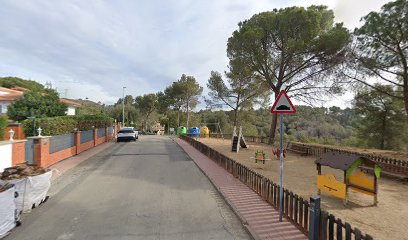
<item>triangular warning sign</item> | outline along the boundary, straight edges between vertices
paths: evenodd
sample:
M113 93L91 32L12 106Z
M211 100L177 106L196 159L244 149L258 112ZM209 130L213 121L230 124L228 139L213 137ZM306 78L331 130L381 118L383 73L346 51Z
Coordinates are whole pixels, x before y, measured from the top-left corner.
M288 96L285 90L282 90L278 96L276 100L271 109L271 113L292 114L297 112L294 106Z

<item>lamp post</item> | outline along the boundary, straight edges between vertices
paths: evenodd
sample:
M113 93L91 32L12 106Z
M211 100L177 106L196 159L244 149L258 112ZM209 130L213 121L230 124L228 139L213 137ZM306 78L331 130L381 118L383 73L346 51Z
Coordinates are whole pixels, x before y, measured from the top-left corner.
M122 107L122 123L124 128L125 122L124 124L125 118L124 112L125 113L124 107L125 95L125 91L126 87L123 87L123 92Z
M34 137L36 133L35 128L35 117L34 116L30 116L26 118L28 119L32 119L33 121L33 135Z

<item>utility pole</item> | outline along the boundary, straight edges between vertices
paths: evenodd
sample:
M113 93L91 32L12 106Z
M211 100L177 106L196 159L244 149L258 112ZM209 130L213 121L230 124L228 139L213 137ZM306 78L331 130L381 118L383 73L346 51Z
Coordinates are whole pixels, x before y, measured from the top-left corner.
M125 112L124 107L125 95L125 91L126 87L123 87L123 91L122 106L122 122L123 126L122 124L123 128L125 125L124 120L125 122L125 114L124 116Z

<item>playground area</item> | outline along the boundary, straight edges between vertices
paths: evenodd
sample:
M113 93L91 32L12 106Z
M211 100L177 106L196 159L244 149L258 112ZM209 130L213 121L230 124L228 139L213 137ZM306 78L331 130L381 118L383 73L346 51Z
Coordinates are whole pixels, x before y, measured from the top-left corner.
M376 239L408 239L408 230L406 226L408 222L408 207L407 203L408 195L408 184L394 180L380 177L379 181L378 200L377 206L373 206L373 197L353 190L349 190L348 202L345 207L342 200L322 193L321 198L322 208L344 221L348 222L362 231L371 235ZM271 145L248 143L248 148L240 148L238 152L231 152L231 139L202 138L196 139L221 153L252 169L275 182L279 184L279 159L272 152ZM313 195L317 195L317 177L318 173L314 161L318 158L314 156L303 156L288 151L284 160L284 187L296 193L306 199ZM322 174L333 173L338 180L343 180L343 171L326 167L322 167ZM255 162L254 155L256 151L265 151L267 160L264 165L262 162Z

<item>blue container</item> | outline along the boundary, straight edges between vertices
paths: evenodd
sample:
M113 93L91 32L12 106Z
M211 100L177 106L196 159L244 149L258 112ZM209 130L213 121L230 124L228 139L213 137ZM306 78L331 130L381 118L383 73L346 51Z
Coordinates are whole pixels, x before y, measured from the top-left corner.
M189 132L190 136L195 137L199 137L200 135L200 129L197 127L193 127L189 129Z

